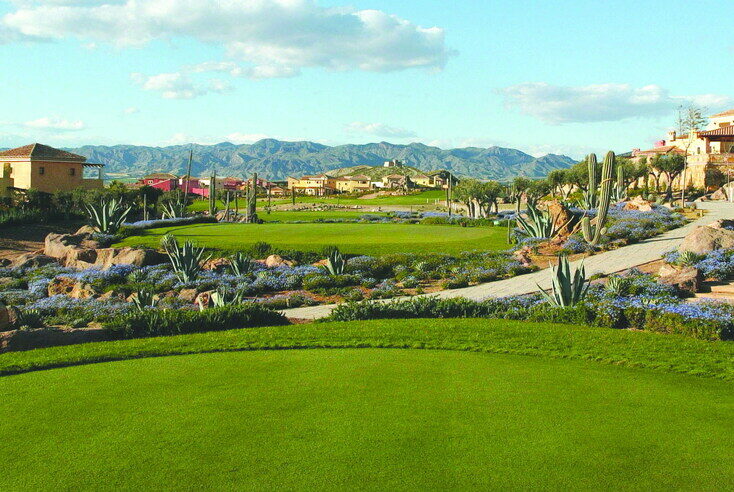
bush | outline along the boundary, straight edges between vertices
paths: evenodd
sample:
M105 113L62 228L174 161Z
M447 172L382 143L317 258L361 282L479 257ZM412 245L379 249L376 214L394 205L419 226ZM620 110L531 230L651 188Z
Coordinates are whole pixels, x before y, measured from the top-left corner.
M117 338L130 338L171 335L200 332L224 330L262 326L284 325L289 323L284 315L255 303L249 303L241 305L207 309L203 311L191 310L160 310L152 309L120 316L104 323L103 327L108 330Z
M272 245L266 242L259 241L250 246L247 252L250 256L256 259L262 259L268 256L272 253L273 249Z
M323 291L329 289L341 288L351 286L357 285L360 283L360 279L355 275L338 275L316 274L310 274L303 278L303 289L311 291Z

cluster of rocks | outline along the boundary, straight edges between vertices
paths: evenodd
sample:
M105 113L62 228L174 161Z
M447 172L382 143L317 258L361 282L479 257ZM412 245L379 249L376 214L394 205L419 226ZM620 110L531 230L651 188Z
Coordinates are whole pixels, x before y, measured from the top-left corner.
M734 220L721 219L707 225L698 227L685 237L679 249L680 253L687 251L697 254L703 255L718 249L730 249L734 247ZM692 295L700 291L705 279L701 271L693 266L684 266L668 264L663 264L658 273L660 283L673 286L683 295Z

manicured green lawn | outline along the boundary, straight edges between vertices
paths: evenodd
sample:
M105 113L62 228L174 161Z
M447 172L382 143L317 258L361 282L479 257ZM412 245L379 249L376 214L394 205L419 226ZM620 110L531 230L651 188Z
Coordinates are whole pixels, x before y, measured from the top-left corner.
M394 205L399 206L422 205L434 205L436 200L445 200L445 190L428 190L418 193L405 196L392 196L364 199L336 197L320 197L298 196L295 201L300 204L322 204L361 205L366 207ZM208 210L208 200L195 200L189 208L193 211L201 211ZM280 198L271 200L272 205L292 204L291 198ZM267 197L258 197L258 208L264 207L268 202ZM218 200L218 206L221 210L225 208L224 202ZM244 208L244 198L239 203L240 208ZM230 204L230 208L234 208L234 199Z
M324 211L273 211L269 214L263 211L259 211L259 218L266 222L292 222L297 221L312 222L317 219L324 220L355 220L364 215L386 216L386 213L373 213L364 211L346 210L326 210Z
M724 345L642 333L489 320L392 320L378 322L280 327L50 349L56 352L99 354L108 348L149 349L156 343L169 343L171 348L239 338L256 343L279 338L291 347L348 340L370 347L370 340L420 347L422 343L469 345L500 352L526 338L537 351L557 350L556 355L535 357L462 351L363 349L241 351L139 359L63 368L0 378L0 451L13 460L0 476L1 489L314 489L559 489L726 490L734 479L734 465L729 457L734 429L734 394L731 382L573 359L575 355L614 354L625 364L656 356L668 364L681 357L665 350L679 342L681 352L721 364Z
M410 224L317 224L204 224L159 228L143 231L143 235L127 237L119 246L142 246L157 247L163 235L171 233L180 241L191 240L202 246L229 251L241 249L261 240L279 248L307 251L318 251L328 245L336 245L346 254L381 254L399 252L432 252L453 254L473 250L501 250L507 248L505 229L500 227L478 227L464 228L456 226L441 226Z

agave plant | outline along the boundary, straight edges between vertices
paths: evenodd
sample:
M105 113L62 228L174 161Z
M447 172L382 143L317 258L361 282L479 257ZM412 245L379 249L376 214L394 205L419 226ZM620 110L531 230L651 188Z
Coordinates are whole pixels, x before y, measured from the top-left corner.
M326 260L326 264L322 267L328 274L333 275L339 275L343 274L345 270L346 262L338 249L334 248L331 252Z
M693 266L704 258L705 258L705 255L700 255L691 251L686 250L686 251L681 252L676 261L676 264L683 266Z
M161 245L165 251L173 268L174 272L179 280L184 283L190 282L196 278L201 269L201 263L208 260L211 256L204 257L204 248L198 248L190 241L186 241L183 246L179 246L175 239L170 235L165 235L161 240Z
M132 298L132 301L136 309L141 312L150 307L156 307L158 304L158 298L154 296L153 292L148 289L138 289Z
M43 318L40 310L36 309L19 309L15 308L16 316L14 326L20 329L24 329L42 327L43 325Z
M87 213L91 224L97 232L104 234L115 234L123 224L131 210L131 207L124 208L121 201L113 198L114 199L101 199L99 204L84 204Z
M162 208L162 218L166 219L181 218L187 216L187 203L183 200L180 199L176 201L170 201L163 203Z
M540 238L553 238L557 232L550 212L539 210L533 203L527 203L527 213L528 219L524 218L518 214L517 217L517 222L524 234L529 237Z
M242 291L232 292L228 291L221 287L218 288L218 289L210 294L207 302L205 302L200 298L197 300L201 312L209 307L219 308L229 306L242 304L244 299L244 294Z
M628 294L630 283L630 279L625 277L619 276L610 276L605 285L605 290L610 293L616 296L624 296Z
M538 286L542 295L551 303L559 307L573 306L584 299L588 291L589 285L589 281L586 280L585 269L582 262L572 276L567 255L560 255L558 267L551 267L552 275L552 290L551 295Z
M229 267L233 275L238 276L242 276L252 272L253 270L253 266L251 258L247 255L241 252L238 252L229 258L230 262Z

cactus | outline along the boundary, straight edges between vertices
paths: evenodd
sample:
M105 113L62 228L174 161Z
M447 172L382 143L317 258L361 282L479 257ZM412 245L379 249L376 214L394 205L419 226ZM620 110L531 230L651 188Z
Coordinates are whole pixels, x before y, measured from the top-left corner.
M597 208L598 203L597 196L597 182L596 169L598 164L596 155L592 153L587 157L588 177L588 190L583 195L582 207L588 210Z
M624 180L624 170L622 166L618 164L616 173L617 177L616 185L613 191L613 202L619 202L625 200L627 197L627 192Z
M147 308L156 307L158 304L159 299L155 296L152 290L143 288L136 291L132 298L133 305L134 305L137 311L141 312L147 309Z
M257 203L257 173L253 173L252 185L248 187L247 191L246 204L246 221L249 223L254 223L258 222L256 207Z
M555 306L562 307L572 306L583 300L587 293L589 287L589 283L586 279L584 266L582 261L572 276L570 269L570 264L566 255L560 255L558 267L551 267L552 275L552 295L546 292L538 286L543 297Z
M211 216L215 216L217 212L216 201L216 172L213 172L210 177L209 194L209 213Z
M236 254L230 257L230 265L229 267L232 274L236 276L242 276L251 273L253 270L253 266L251 258L245 254L241 252L237 252Z
M612 192L612 170L615 159L615 152L609 151L606 156L602 168L602 173L601 188L599 194L597 208L597 213L593 227L589 216L584 216L581 220L582 230L584 238L589 245L596 246L599 242L602 236L606 231L605 225L609 209ZM591 186L596 184L596 169L589 166L589 197L593 196L596 201L596 189ZM589 162L596 162L596 156L592 153L589 157ZM594 190L593 194L590 192Z

